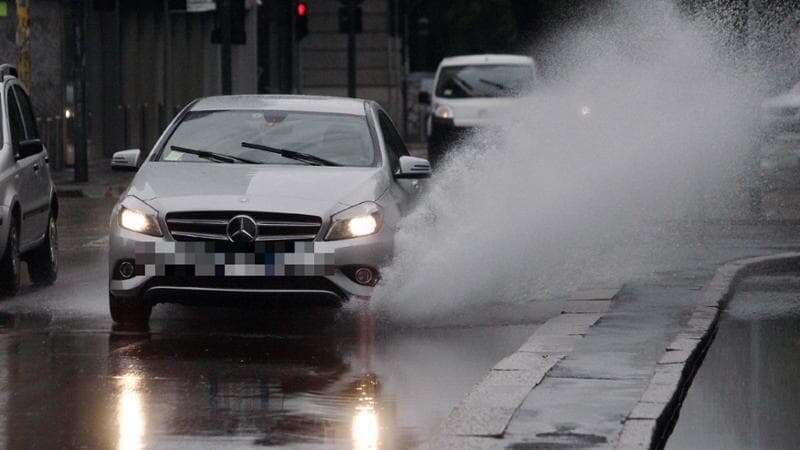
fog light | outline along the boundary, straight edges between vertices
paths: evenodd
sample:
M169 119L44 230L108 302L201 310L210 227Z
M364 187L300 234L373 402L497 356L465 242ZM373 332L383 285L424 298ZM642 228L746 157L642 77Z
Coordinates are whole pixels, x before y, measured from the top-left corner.
M363 285L372 285L375 280L375 276L372 270L366 267L362 267L357 269L354 273L354 277L356 282Z
M122 278L127 279L131 278L134 274L134 266L131 262L125 261L119 264L118 271L119 274Z

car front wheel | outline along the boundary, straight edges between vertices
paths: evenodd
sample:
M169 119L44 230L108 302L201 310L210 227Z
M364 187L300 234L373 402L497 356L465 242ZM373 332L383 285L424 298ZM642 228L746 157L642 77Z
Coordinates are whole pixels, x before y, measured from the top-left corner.
M30 277L33 283L39 285L48 285L52 284L56 281L58 272L58 236L56 218L51 215L48 222L48 226L46 236L43 243L26 257Z
M146 326L149 321L152 310L152 306L146 303L137 297L131 298L124 298L115 296L109 292L109 302L110 314L113 321L118 324L137 326Z

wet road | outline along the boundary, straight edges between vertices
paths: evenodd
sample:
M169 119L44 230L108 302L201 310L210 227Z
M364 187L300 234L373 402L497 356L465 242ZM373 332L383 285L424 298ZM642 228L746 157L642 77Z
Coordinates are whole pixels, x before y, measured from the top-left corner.
M528 317L506 308L500 318L484 317L480 325L444 328L392 328L355 307L333 322L314 315L263 317L250 311L216 308L198 309L158 305L148 330L114 330L107 313L106 242L104 237L111 201L64 200L61 224L61 274L55 286L37 289L27 283L17 298L0 300L0 441L5 448L233 448L257 446L282 446L306 448L409 448L427 438L450 411L499 359L517 349L552 310L527 310ZM521 325L501 326L513 314Z
M800 326L800 278L777 278L772 281L764 277L744 283L745 290L739 290L724 313L716 336L688 393L675 429L667 445L667 449L800 449L800 410L797 406L800 402ZM784 290L790 284L792 289Z

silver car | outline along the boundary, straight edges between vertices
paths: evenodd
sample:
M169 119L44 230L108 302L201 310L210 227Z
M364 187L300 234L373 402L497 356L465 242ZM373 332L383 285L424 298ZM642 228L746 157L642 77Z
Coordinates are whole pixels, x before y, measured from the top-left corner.
M427 160L410 156L401 138L386 112L375 102L355 99L297 96L222 96L196 100L179 113L142 163L132 183L111 214L109 288L110 313L116 323L146 323L154 303L217 304L340 305L352 296L369 297L380 276L380 267L391 257L396 224L420 189L419 179L431 176ZM140 166L138 151L128 150L114 158L118 165Z
M58 203L54 186L50 176L47 151L40 139L31 102L22 84L16 77L16 70L12 65L0 65L0 98L2 102L0 109L0 294L14 295L20 287L20 261L26 261L30 278L34 283L42 285L52 284L56 280L58 271L58 242L56 221L58 216Z

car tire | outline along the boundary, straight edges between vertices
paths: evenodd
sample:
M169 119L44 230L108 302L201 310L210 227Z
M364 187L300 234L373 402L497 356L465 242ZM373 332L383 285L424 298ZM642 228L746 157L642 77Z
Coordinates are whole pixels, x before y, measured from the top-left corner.
M141 299L137 297L131 298L125 298L117 297L109 292L109 306L111 318L115 323L123 325L140 326L146 326L150 318L152 310L152 305L147 304Z
M25 257L28 264L28 271L32 282L37 285L51 285L56 281L58 272L58 236L56 218L51 215L48 221L48 226L44 242Z
M0 291L3 295L12 296L18 292L20 284L20 265L19 242L19 228L16 220L12 220L9 231L6 247L0 260Z

